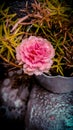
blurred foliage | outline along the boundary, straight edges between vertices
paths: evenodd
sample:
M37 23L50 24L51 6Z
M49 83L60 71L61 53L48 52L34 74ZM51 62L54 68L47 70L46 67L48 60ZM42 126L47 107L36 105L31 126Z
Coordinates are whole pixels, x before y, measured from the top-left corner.
M56 0L35 0L35 2L31 4L32 8L32 11L29 11L29 8L27 3L26 5L26 9L25 7L23 11L22 9L20 10L26 14L27 15L19 19L14 20L14 18L16 14L9 14L9 10L8 8L3 10L3 6L0 10L0 15L1 19L0 24L0 53L1 57L3 57L7 60L11 62L14 60L15 62L15 49L16 47L20 42L22 38L28 37L31 35L40 36L47 39L51 42L55 49L56 54L54 59L54 63L49 73L50 73L53 75L59 74L61 75L65 75L65 71L67 75L67 72L71 70L71 72L69 75L69 76L73 76L73 10L71 6L64 1Z

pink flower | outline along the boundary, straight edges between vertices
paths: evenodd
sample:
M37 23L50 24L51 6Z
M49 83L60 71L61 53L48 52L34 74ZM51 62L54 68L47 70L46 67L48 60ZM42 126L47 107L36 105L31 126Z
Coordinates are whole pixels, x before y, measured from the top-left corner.
M21 63L23 66L24 73L25 73L29 75L34 75L32 74L39 75L40 75L44 72L48 72L51 67L52 63L53 65L53 61L52 59L54 56L55 55L55 51L53 47L49 41L45 39L38 37L34 36L30 36L30 37L23 40L22 41L20 45L16 48L16 57L20 65Z

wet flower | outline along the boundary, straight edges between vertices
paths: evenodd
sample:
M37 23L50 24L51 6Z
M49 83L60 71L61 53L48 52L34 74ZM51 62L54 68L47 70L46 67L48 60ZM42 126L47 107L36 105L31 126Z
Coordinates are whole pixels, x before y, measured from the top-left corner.
M53 65L53 60L52 60L55 54L55 51L53 47L49 41L43 38L34 36L30 36L30 37L23 40L22 41L20 45L18 47L17 45L16 52L16 57L20 65L21 63L23 66L24 73L28 74L29 75L34 75L32 74L39 75L40 75L44 72L48 72L51 67L52 63Z

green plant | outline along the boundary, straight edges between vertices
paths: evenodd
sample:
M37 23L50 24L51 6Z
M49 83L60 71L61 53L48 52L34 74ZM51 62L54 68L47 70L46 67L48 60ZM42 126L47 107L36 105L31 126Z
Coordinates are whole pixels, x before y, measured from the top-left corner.
M16 47L20 42L22 38L22 35L25 33L21 31L20 31L22 26L20 26L12 33L11 34L11 29L13 25L17 22L17 18L15 21L14 19L16 15L17 14L9 14L9 8L3 9L3 6L1 6L0 11L0 18L1 16L0 25L0 57L7 62L13 65L18 66L14 63L15 59L15 49Z

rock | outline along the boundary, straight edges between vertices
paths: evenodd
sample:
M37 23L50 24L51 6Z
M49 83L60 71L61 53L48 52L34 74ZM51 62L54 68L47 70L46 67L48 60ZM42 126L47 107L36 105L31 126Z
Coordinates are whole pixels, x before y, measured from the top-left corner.
M34 86L33 84L33 88L31 92L27 108L26 116L25 120L26 124L26 130L72 130L73 128L73 92L69 93L61 94L54 94L42 88L38 85L35 84Z

